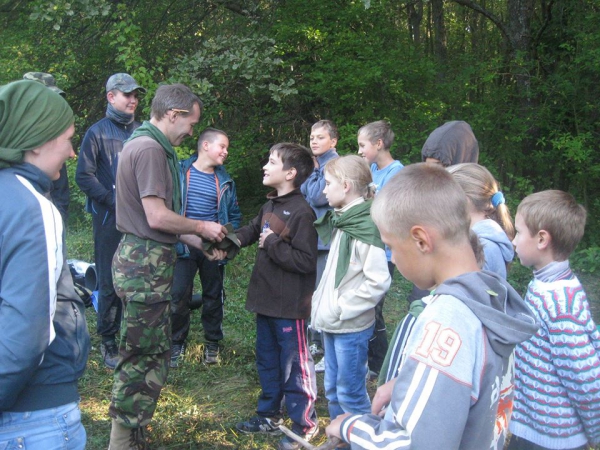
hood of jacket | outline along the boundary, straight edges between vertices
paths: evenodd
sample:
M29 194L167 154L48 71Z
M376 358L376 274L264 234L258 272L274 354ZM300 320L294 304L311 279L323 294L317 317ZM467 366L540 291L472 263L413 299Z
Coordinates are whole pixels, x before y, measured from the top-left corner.
M530 338L538 330L539 325L523 300L510 284L495 273L486 271L468 273L448 280L442 284L435 290L435 294L444 295L452 295L460 300L476 315L483 325L491 346L496 353L504 357L508 357L516 345Z
M434 158L440 161L445 167L461 163L478 162L479 149L478 142L469 124L463 121L450 121L435 129L429 136L425 142L422 149L422 161L426 161L426 158Z
M27 179L40 194L45 195L51 191L53 186L52 181L41 169L29 163L23 163L9 167L11 168L4 169L21 176Z
M491 219L486 219L475 223L472 227L472 229L481 240L487 240L497 245L506 263L508 263L512 261L514 257L514 248L509 238L497 222Z

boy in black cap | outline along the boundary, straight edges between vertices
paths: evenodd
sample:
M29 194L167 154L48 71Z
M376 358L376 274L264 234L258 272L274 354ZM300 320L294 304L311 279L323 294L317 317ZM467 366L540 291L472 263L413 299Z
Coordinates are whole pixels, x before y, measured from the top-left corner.
M108 105L105 117L88 129L81 144L76 174L76 182L87 197L86 210L92 214L95 251L95 262L98 281L98 306L97 333L102 336L101 351L105 365L114 370L118 359L118 351L114 336L119 332L122 312L121 299L115 294L111 270L112 259L121 238L121 233L117 230L115 220L115 180L118 159L124 143L140 124L134 120L134 114L139 102L139 94L147 91L138 85L133 77L125 73L112 74L106 84Z

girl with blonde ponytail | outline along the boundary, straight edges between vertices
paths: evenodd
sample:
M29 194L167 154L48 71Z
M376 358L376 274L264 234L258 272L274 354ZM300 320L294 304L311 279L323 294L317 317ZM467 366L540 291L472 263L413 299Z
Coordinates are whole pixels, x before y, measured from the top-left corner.
M503 194L499 189L497 182L489 171L483 166L473 163L464 163L451 166L447 168L464 191L469 201L469 211L471 218L471 228L478 236L483 248L485 260L483 269L492 271L506 278L508 265L514 258L514 249L511 241L514 237L514 225Z

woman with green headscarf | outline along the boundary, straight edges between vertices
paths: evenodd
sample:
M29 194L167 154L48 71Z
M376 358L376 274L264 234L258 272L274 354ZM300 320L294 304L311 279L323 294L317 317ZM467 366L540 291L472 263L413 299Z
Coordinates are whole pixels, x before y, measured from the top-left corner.
M60 169L67 158L74 156L71 141L74 131L74 117L71 108L61 96L37 82L23 80L0 87L0 240L0 366L0 445L5 442L24 443L28 449L85 449L86 433L81 423L77 382L83 373L89 350L89 337L85 320L83 303L75 292L64 252L62 220L58 211L48 199L53 179L58 178Z

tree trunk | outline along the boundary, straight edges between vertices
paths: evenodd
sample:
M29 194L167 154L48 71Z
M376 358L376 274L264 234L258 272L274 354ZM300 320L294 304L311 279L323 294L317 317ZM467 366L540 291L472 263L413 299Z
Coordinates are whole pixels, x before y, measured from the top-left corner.
M431 0L434 45L433 46L434 54L438 59L439 62L444 63L447 59L447 39L444 15L443 0Z
M410 36L416 47L420 46L421 42L421 36L420 29L422 21L423 15L423 4L422 0L414 0L416 1L407 3L408 24Z

